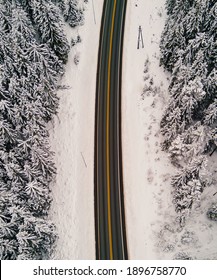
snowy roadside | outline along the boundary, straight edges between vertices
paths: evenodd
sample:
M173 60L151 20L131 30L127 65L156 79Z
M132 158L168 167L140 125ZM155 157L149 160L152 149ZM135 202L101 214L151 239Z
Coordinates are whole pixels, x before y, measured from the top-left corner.
M159 47L158 43L163 29L165 17L163 6L165 0L150 0L146 1L138 0L128 1L128 6L126 18L126 27L124 47L123 82L123 105L122 109L123 119L123 140L124 182L126 206L126 218L128 239L129 253L131 259L157 259L158 257L155 246L154 232L158 226L164 211L173 212L168 179L172 173L173 169L164 153L162 153L160 147L161 137L159 133L159 123L164 105L164 98L168 85L167 76L158 65ZM153 92L146 92L142 97L142 94L145 83L143 79L144 75L144 63L147 58L150 62L148 73L153 80L153 84L157 87L161 87L161 90L157 89ZM142 26L142 33L144 41L144 48L137 49L138 27Z
M51 147L55 154L55 162L58 172L55 184L52 189L54 200L52 204L51 217L57 226L59 237L57 248L53 257L56 259L95 259L95 253L94 214L93 180L94 136L95 86L96 82L96 77L98 46L101 18L102 7L103 1L95 1L95 13L96 25L94 18L92 1L89 1L85 15L85 25L80 27L78 32L71 29L67 29L69 39L76 36L75 32L81 36L82 42L72 48L63 81L69 88L58 93L60 100L59 115L55 118L53 127L51 131ZM74 59L75 55L79 56L80 63L75 66Z
M122 107L123 121L123 147L125 203L129 253L130 259L171 259L180 252L193 258L202 259L217 259L217 246L215 238L217 230L217 224L208 220L204 214L213 200L214 186L205 190L200 208L192 214L185 227L181 232L174 222L176 216L172 202L170 181L170 177L177 171L170 163L166 153L162 152L160 145L162 138L159 129L160 120L168 98L167 88L169 83L168 76L159 65L159 44L160 36L164 26L166 17L164 7L165 0L134 0L128 2L125 33L123 75L123 103ZM142 28L144 43L144 48L137 49L137 41L139 24ZM144 71L144 64L147 59L145 74Z

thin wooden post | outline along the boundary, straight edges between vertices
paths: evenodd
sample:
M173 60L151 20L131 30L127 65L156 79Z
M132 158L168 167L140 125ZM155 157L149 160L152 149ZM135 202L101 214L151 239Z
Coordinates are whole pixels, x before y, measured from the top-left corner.
M144 48L144 44L142 30L141 26L139 26L138 39L137 45L137 49L141 48L140 47L140 42L143 49Z

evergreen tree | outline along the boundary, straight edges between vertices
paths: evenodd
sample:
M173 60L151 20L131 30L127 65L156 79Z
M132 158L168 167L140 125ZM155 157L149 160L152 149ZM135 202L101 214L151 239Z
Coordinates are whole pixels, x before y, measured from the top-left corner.
M64 17L66 16L66 5L65 0L52 0L52 1L61 11Z
M205 186L211 182L200 178L200 173L207 168L202 162L206 162L206 155L215 149L216 145L216 117L217 113L216 98L216 77L217 55L216 46L217 32L216 25L217 5L216 1L209 0L195 1L188 0L182 1L167 0L166 4L168 15L160 46L161 50L161 63L166 69L170 71L172 76L169 88L170 99L161 121L161 130L165 139L161 146L169 152L172 163L176 165L180 170L179 174L173 178L172 184L174 188L174 197L177 213L183 209L185 213L180 217L180 222L185 220L186 208L188 213L199 198L196 192L191 190L197 189L201 193ZM196 161L198 164L196 174L192 167Z
M0 5L0 214L0 259L44 259L49 258L56 239L55 227L47 218L48 212L52 199L49 185L54 178L56 171L53 161L53 154L50 150L49 141L49 135L46 124L57 113L58 99L55 92L58 87L58 82L64 72L63 62L66 62L69 49L69 45L63 31L63 24L59 9L50 1L32 0L15 0L11 1L1 0ZM35 10L37 5L38 11Z
M66 20L69 24L71 27L75 27L79 25L83 24L84 20L83 12L78 6L78 0L68 0L68 8L66 16Z
M64 32L63 29L63 23L61 15L60 17L59 9L49 0L48 1L42 0L30 0L31 14L32 19L35 26L40 34L41 42L48 44L50 48L54 51L58 58L62 60L65 63L67 59L70 47Z

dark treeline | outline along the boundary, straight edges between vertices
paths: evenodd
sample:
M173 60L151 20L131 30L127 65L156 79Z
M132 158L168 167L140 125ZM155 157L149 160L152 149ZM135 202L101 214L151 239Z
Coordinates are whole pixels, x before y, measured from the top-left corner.
M197 207L200 203L201 194L206 186L211 183L211 177L207 169L207 164L208 158L216 150L217 142L217 97L216 93L217 87L217 10L217 4L216 0L166 0L167 19L161 40L161 63L171 74L171 79L169 88L170 100L161 122L161 131L164 136L163 149L169 153L172 163L178 167L179 171L172 179L173 195L176 210L179 214L179 221L183 226L187 216L193 207Z
M50 149L47 124L57 112L59 100L56 93L60 79L64 72L64 65L67 61L70 48L63 26L65 20L72 26L78 25L83 19L82 11L77 7L77 1L26 0L0 0L0 259L45 259L49 257L57 237L55 225L47 219L48 212L52 199L50 184L57 172L53 162L53 154Z

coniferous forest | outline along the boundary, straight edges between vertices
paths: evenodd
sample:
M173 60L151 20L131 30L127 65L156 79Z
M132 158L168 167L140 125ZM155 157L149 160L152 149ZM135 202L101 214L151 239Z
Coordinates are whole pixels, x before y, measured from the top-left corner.
M179 169L172 179L173 195L173 199L180 224L184 225L187 217L192 210L200 204L201 195L206 187L212 182L212 175L209 171L207 165L209 158L216 152L217 144L217 98L216 94L217 86L217 4L216 0L203 0L199 1L191 0L166 0L167 19L163 34L162 34L160 47L161 51L161 63L171 74L171 79L169 87L169 92L170 96L169 103L161 121L161 131L164 136L163 149L168 152L172 163ZM211 216L216 219L215 215Z
M48 0L0 0L0 259L49 259L57 237L55 226L47 217L52 199L50 184L55 177L56 171L53 160L53 154L49 146L49 135L47 124L58 111L58 99L57 94L58 84L64 72L64 65L66 64L70 48L64 29L65 21L73 28L83 22L83 12L78 7L78 0L58 0L54 1Z

